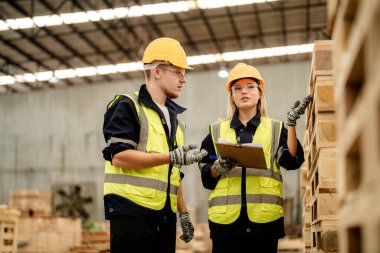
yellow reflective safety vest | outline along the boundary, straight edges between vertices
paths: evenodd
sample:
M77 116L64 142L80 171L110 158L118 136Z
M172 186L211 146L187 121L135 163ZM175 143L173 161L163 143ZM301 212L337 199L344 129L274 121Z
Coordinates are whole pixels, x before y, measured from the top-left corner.
M135 169L131 168L125 169L118 167L112 165L110 161L105 161L104 195L113 194L123 197L143 207L155 210L161 210L164 206L166 201L167 193L169 190L171 208L173 212L177 212L177 193L180 181L180 169L173 166L170 176L170 180L168 181L170 169L168 164L158 166L144 169ZM122 96L127 96L133 101L140 121L140 137L136 149L145 152L150 152L169 153L169 147L165 131L159 114L154 110L138 103L138 91L131 95L125 94L117 96L108 106L108 109L118 99ZM176 143L179 148L184 145L184 125L179 122L176 132Z
M282 127L282 122L265 117L261 117L261 121L254 134L252 143L262 144L267 167L267 169L246 168L246 201L249 220L256 223L265 223L273 221L283 217L283 185L281 172L276 163L276 153L279 146L279 140ZM242 172L243 168L237 167L220 178L214 190L212 190L209 196L209 200L208 217L211 222L222 224L231 224L239 217L242 203L242 194L241 190L242 180ZM235 129L230 128L230 119L211 125L210 131L216 152L215 142L220 139L237 144Z

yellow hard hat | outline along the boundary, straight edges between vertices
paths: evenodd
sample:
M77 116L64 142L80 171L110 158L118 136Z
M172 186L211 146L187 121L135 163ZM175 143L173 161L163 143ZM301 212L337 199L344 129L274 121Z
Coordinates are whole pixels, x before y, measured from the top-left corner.
M162 61L167 62L175 66L186 69L194 69L188 66L186 59L186 54L184 50L178 41L174 39L166 37L162 37L154 40L147 46L144 52L142 63L147 64L151 63L155 61Z
M226 84L226 88L229 93L230 91L231 83L236 80L243 78L253 78L259 80L260 84L260 88L263 93L264 91L264 81L259 72L257 69L251 66L244 63L238 63L230 72L228 76L228 79Z

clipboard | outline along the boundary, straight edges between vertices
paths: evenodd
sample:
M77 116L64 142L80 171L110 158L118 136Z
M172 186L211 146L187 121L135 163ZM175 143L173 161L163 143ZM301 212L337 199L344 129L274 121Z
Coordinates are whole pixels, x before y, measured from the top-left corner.
M267 167L264 155L263 148L261 144L253 144L251 143L247 144L243 144L223 143L217 142L216 144L217 150L219 154L222 158L230 158L238 161L238 166L241 167L252 168L263 169L267 169Z

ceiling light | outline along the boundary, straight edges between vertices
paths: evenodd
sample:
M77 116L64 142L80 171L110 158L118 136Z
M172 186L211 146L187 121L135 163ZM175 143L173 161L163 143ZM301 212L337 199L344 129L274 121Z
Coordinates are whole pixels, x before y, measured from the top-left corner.
M223 79L228 77L228 72L226 68L224 67L222 67L218 72L218 77L223 78Z
M6 22L5 22L1 20L0 21L0 31L4 31L9 29L9 27Z
M53 74L53 71L45 71L43 72L39 72L35 73L36 79L39 81L47 81L52 78Z
M97 22L101 20L108 20L146 16L183 12L187 12L193 9L208 9L219 8L269 2L276 1L281 1L279 0L237 0L233 1L229 0L189 0L185 1L166 2L144 5L136 5L128 8L124 7L105 9L83 12L77 12L57 14L51 15L20 18L3 20L0 20L0 31L3 31L11 29L15 30L22 29L29 29L35 27L57 26L57 25L92 22Z
M16 82L22 83L23 82L47 81L54 76L60 79L64 79L78 77L100 75L104 75L116 73L121 73L139 71L143 71L143 66L141 62L130 62L128 63L121 63L113 65L107 65L95 66L72 69L63 69L54 71L48 71L32 73L27 73L14 76L16 77L8 76L0 76L0 85L12 84ZM268 48L230 52L219 54L212 54L193 56L187 57L188 65L200 65L220 62L237 61L242 61L250 59L298 54L311 53L315 44L311 43L312 44L306 44ZM222 72L222 75L227 74Z
M63 21L61 17L57 15L49 15L45 16L40 16L34 17L32 18L35 25L38 27L50 26L61 25L63 24Z
M52 84L57 84L59 82L59 78L58 78L54 75L47 81Z
M77 72L73 69L61 69L63 70L58 70L54 71L54 74L57 78L62 79L73 78L77 76L76 73Z
M197 4L200 9L205 9L218 8L236 6L253 4L258 3L270 2L277 1L279 0L237 0L233 1L229 0L198 0L197 3Z
M14 84L16 81L14 77L8 75L6 76L0 76L0 85L3 85Z

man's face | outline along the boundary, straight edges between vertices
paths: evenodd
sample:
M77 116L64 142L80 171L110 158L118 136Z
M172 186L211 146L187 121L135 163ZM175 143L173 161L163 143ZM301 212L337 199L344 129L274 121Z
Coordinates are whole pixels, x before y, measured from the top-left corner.
M182 89L182 88L186 82L185 71L185 69L170 65L159 65L158 67L160 70L162 78L161 80L162 82L162 87L168 98L173 99L178 98Z

